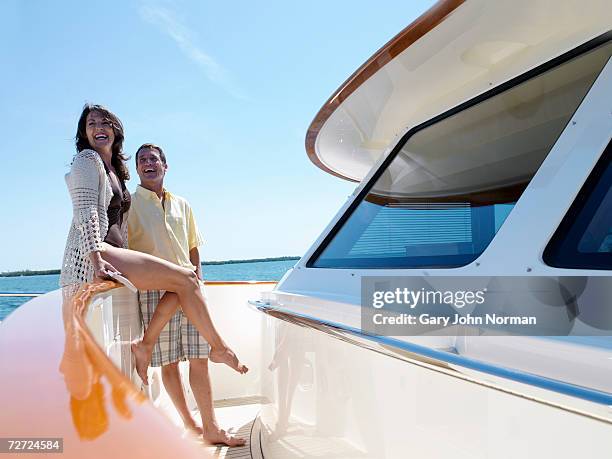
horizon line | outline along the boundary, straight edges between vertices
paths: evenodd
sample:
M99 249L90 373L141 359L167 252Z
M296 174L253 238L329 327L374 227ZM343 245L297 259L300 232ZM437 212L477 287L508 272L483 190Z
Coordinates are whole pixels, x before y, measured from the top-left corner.
M301 256L281 256L279 257L256 258L248 259L239 259L219 260L205 261L201 262L201 266L213 265L230 264L247 263L280 261L299 260ZM11 277L41 275L46 275L59 274L61 270L60 269L38 270L24 269L26 270L4 271L0 272L0 277Z

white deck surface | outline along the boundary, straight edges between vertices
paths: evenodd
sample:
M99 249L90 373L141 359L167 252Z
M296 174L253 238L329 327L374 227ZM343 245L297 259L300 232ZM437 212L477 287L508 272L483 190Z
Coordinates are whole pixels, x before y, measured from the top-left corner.
M181 429L186 440L194 441L200 444L205 452L216 458L243 458L260 457L258 444L256 453L251 455L250 437L254 421L260 409L262 401L260 397L244 397L225 400L218 400L214 402L216 415L220 427L235 435L245 438L247 442L245 446L231 448L219 445L215 446L208 445L185 429L178 413L174 408L170 400L166 398L158 406L171 420L177 427ZM199 410L193 410L192 415L199 423L200 419Z

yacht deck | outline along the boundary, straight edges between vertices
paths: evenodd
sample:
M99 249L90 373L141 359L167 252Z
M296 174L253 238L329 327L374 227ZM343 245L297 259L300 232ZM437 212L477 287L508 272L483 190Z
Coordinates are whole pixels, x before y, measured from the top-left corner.
M239 447L230 447L218 445L213 446L207 445L184 427L179 415L169 399L165 397L158 406L171 420L175 425L183 431L183 436L197 443L212 457L217 458L239 459L262 458L259 443L259 433L255 428L255 419L261 407L263 401L261 397L254 396L220 400L214 401L215 412L220 426L232 434L247 439L246 445ZM195 408L191 413L195 420L200 420L199 411Z

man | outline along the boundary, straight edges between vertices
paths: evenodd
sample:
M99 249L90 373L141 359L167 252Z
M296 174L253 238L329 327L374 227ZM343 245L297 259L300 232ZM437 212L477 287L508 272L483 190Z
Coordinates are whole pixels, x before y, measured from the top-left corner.
M153 144L143 144L136 152L136 166L140 184L133 195L128 220L129 248L159 257L195 271L201 280L201 266L198 248L203 242L198 230L192 211L186 200L167 191L162 185L168 168L165 155L161 148ZM209 345L179 309L163 330L154 348L150 366L161 366L163 383L182 419L186 428L203 435L204 440L211 444L225 444L229 446L243 446L246 440L229 435L218 426L212 402L212 393L208 369ZM198 426L188 410L179 372L178 361L189 359L189 382L202 417L202 430ZM163 293L158 291L139 291L139 302L146 328Z

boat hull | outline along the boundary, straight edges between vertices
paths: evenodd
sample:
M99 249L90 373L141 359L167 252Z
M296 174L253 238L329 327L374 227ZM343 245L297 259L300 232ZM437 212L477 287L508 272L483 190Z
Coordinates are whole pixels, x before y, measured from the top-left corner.
M612 421L590 416L587 401L582 409L569 409L571 397L518 383L509 384L492 376L404 353L366 346L364 341L327 327L314 327L302 321L266 314L263 341L263 360L268 363L262 370L262 392L270 403L263 406L260 416L262 450L265 458L316 457L342 457L403 458L407 457L504 458L545 458L601 457L602 452L612 449Z

